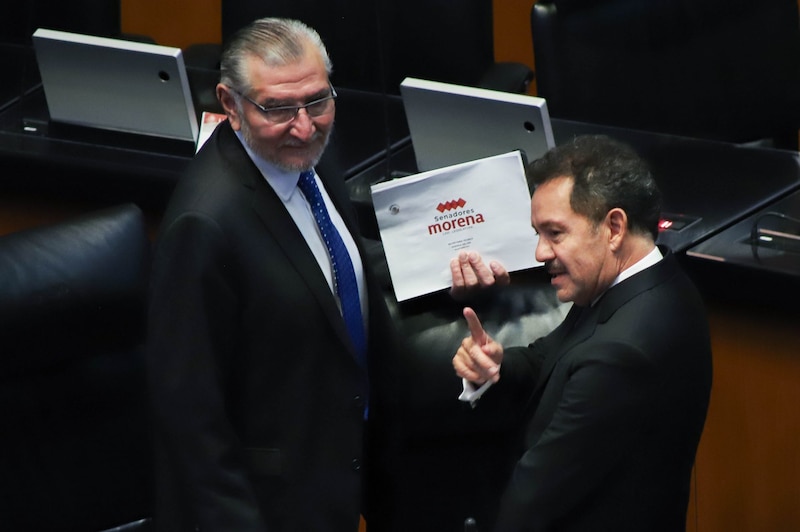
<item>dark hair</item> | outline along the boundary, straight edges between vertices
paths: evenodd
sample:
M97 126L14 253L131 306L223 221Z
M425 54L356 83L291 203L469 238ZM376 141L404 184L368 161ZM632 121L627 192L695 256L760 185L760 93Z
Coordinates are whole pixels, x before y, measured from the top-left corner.
M555 178L568 177L573 179L573 188L570 199L571 208L577 213L586 217L597 226L611 209L620 208L627 213L629 228L633 233L651 235L653 239L657 239L661 205L661 195L648 164L628 145L603 135L576 136L571 141L553 148L543 156L528 165L527 174L531 189Z

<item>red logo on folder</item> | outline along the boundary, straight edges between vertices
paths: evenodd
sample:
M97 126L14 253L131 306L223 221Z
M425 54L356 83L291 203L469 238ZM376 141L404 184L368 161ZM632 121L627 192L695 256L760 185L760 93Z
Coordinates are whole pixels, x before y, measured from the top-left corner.
M443 203L439 203L436 209L440 212L443 212L460 208L462 208L466 205L466 201L460 197L458 200L453 200Z

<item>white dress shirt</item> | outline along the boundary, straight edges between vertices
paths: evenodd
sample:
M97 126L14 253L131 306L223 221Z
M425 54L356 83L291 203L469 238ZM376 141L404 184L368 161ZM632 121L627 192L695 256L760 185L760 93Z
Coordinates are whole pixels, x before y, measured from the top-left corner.
M300 172L286 172L265 160L250 149L244 141L241 135L237 130L237 136L247 152L267 182L271 186L283 203L307 243L338 302L331 260L326 246L321 235L309 203L297 186ZM366 287L362 261L355 242L338 211L326 191L315 171L315 178L332 222L339 232L351 258L355 271L365 328L368 314Z

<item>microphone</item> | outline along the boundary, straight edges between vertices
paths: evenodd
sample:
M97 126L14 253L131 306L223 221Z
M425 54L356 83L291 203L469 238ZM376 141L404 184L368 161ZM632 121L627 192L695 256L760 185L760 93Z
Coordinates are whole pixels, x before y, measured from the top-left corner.
M477 524L475 519L471 517L469 517L465 519L464 524L464 532L478 532Z

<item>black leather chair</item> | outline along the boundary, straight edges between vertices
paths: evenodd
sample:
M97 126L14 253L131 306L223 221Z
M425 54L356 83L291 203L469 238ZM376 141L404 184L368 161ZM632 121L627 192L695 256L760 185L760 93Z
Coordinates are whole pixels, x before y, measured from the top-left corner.
M0 419L4 431L0 443L0 528L17 531L144 531L152 529L153 465L143 357L145 298L150 247L141 211L131 204L93 213L65 222L0 237L0 400L4 406ZM387 452L392 453L392 482L397 491L396 505L373 524L379 530L462 531L466 517L474 517L484 526L492 522L517 443L514 425L506 418L472 409L456 399L461 385L451 367L452 354L468 331L459 305L442 293L399 304L394 297L380 242L372 240L369 259L383 272L384 295L407 347L408 364L399 379L409 383L402 402L400 427ZM507 344L526 343L559 324L568 306L559 303L547 281L537 271L514 275L513 286L486 292L472 302L490 333Z
M552 117L739 143L755 142L797 150L800 121L800 32L797 0L695 0L687 3L669 0L539 0L530 10L538 96L546 98Z
M462 313L463 305L452 301L448 294L441 293L398 304L387 291L390 308L394 311L401 335L408 343L409 374L402 377L408 385L400 406L402 425L393 459L395 467L393 476L396 507L387 527L378 530L429 532L463 532L466 518L475 518L479 530L491 531L499 506L500 498L508 482L514 465L522 450L521 425L511 412L498 412L493 409L473 409L466 403L456 400L463 386L453 371L452 358L463 338L470 334ZM548 333L562 321L570 305L559 302L543 270L512 274L512 285L491 291L468 303L478 314L487 332L506 346L525 345Z
M91 213L62 223L21 231L0 238L0 392L2 437L0 443L0 529L20 531L96 531L109 529L145 531L149 529L152 500L152 464L150 427L146 404L144 362L144 304L150 245L141 211L133 203Z
M121 32L121 19L120 0L27 0L23 2L6 2L3 8L3 16L0 20L0 42L30 45L33 32L39 27L109 37L117 37Z
M522 427L512 413L475 409L457 399L463 385L454 372L451 360L461 342L470 333L462 313L465 304L475 309L487 331L505 346L525 345L548 333L562 321L571 304L559 302L545 272L541 269L513 273L511 285L481 292L467 302L456 302L445 291L399 303L394 295L389 271L380 240L366 239L369 260L380 274L385 299L404 343L405 363L397 379L407 384L398 404L399 427L391 441L383 444L389 447L394 507L384 509L369 522L376 530L428 532L463 532L467 518L476 519L478 530L490 530L496 516L500 499L520 450ZM378 235L370 220L362 228L363 235Z
M493 0L475 0L455 3L451 0L409 0L402 2L378 2L377 16L379 27L377 49L382 55L379 63L384 69L385 88L389 92L397 93L400 82L407 76L509 92L526 93L534 73L524 64L513 62L496 62L494 56Z

